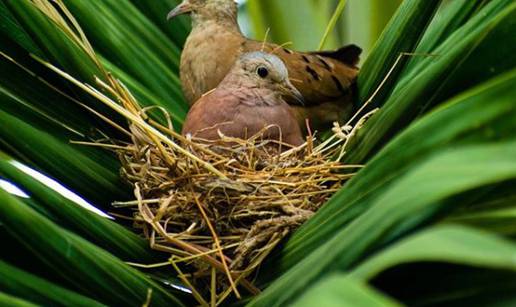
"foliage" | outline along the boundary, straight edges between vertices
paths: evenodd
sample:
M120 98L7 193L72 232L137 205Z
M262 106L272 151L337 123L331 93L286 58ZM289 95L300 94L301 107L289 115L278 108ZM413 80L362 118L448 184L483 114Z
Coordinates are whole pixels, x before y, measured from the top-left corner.
M265 292L249 301L249 306L280 305L287 303L306 306L324 297L329 305L337 300L352 306L378 306L492 303L504 304L515 301L515 274L514 211L516 172L516 109L514 105L516 74L516 4L512 0L466 1L429 1L405 0L378 40L364 64L359 80L359 101L381 107L354 138L344 159L366 166L315 215L270 256L257 278ZM98 111L123 126L122 119L42 66L35 58L48 60L81 81L94 83L94 76L103 76L89 56L64 34L58 15L51 21L34 5L44 0L4 0L0 1L0 184L12 183L29 195L16 197L0 189L0 235L6 247L0 258L0 305L27 306L40 304L63 305L142 305L151 301L154 306L192 304L192 297L182 289L170 270L135 269L123 261L147 264L166 261L120 222L99 217L33 177L24 165L52 177L100 209L109 210L111 202L130 198L130 188L119 180L119 164L112 152L73 143L69 140L87 142L122 134L95 116ZM165 23L166 10L178 1L98 0L93 1L65 0L65 4L78 21L105 65L146 105L160 105L174 114L174 126L179 129L187 108L182 99L177 73L180 50L189 28L187 18ZM247 6L257 38L263 38L269 25L271 39L281 42L292 40L301 49L316 49L336 3L313 1L250 1ZM326 47L337 47L342 41L342 26L351 20L348 15L332 33ZM358 5L349 0L347 14ZM310 36L305 28L292 25L309 24ZM417 54L399 57L401 52Z

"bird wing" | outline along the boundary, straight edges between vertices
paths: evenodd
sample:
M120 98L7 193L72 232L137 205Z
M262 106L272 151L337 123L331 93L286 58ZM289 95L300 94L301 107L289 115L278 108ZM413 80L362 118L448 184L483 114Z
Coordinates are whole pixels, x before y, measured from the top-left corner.
M251 40L247 40L244 46L244 51L252 51L261 50L277 55L283 60L287 67L289 72L289 78L294 86L300 91L304 98L306 106L312 106L331 101L348 100L351 96L351 89L355 81L358 71L356 66L361 49L355 46L347 46L335 51L311 52L297 52L280 46L275 44L265 43ZM293 97L284 97L289 104L297 104Z

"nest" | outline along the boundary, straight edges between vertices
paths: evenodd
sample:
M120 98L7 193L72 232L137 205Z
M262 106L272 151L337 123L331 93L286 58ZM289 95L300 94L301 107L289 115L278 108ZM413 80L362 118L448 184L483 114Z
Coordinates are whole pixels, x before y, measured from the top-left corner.
M133 185L136 200L114 205L133 208L135 224L149 240L152 248L170 254L170 261L165 265L172 265L201 305L218 305L232 293L239 299L242 287L252 294L260 292L251 282L251 275L280 241L308 219L334 194L359 166L344 165L339 162L345 153L346 145L363 123L375 110L363 116L354 127L335 125L332 136L318 145L315 136L309 135L305 144L297 148L289 148L286 144L262 139L263 132L247 140L234 139L223 136L216 143L186 138L174 132L168 113L160 108L167 124L159 124L146 114L151 108L143 109L129 90L104 67L73 16L62 3L58 2L59 11L52 6L42 5L37 7L90 57L101 73L101 78L96 77L96 87L84 83L42 59L35 59L124 117L129 123L129 130L80 102L76 102L130 138L130 143L109 140L105 143L73 142L78 144L100 146L117 151L121 161L123 177ZM350 121L354 120L371 100L372 97Z
M162 126L153 121L151 125L165 135L171 142L157 139L155 133L138 125L131 125L132 143L119 150L123 177L134 186L136 201L117 203L118 207L137 205L134 219L154 248L171 254L170 262L178 272L182 280L189 286L200 303L206 303L205 298L210 296L222 301L233 292L238 298L240 286L255 294L260 291L248 279L281 240L307 220L351 177L358 166L347 166L340 163L336 158L344 153L342 143L354 129L335 127L336 134L324 143L314 146L315 137L309 136L305 145L295 148L280 142L262 139L263 132L246 140L230 138L222 135L219 141L209 141L186 138L174 132L171 126ZM138 113L142 120L148 117L143 111Z
M376 109L363 116L354 127L335 123L332 136L318 144L316 137L310 134L304 144L294 149L283 143L262 138L267 129L277 129L277 127L266 127L262 132L247 140L231 138L221 135L217 142L187 138L174 131L169 114L161 108L141 108L136 100L122 83L106 72L107 83L97 78L97 85L116 99L111 98L90 85L82 83L50 64L41 62L126 118L129 123L129 130L113 122L107 117L83 105L87 109L131 138L130 143L110 140L106 143L73 142L78 144L98 146L117 151L122 164L121 175L134 186L135 201L117 202L114 206L133 208L135 225L150 242L151 248L170 254L168 265L173 266L181 279L201 305L218 305L233 293L236 298L242 298L239 291L243 288L252 294L258 294L260 290L253 285L251 275L280 241L312 216L361 166L340 164L348 143L365 121ZM165 126L154 120L147 113L154 109L160 109L164 117ZM364 110L360 109L350 123Z
M170 254L168 265L173 266L181 279L201 305L218 305L233 293L236 298L242 298L239 291L243 288L252 294L258 294L260 290L253 285L251 275L280 241L312 216L354 173L361 165L343 165L340 161L350 140L375 110L363 116L352 128L349 124L362 112L367 103L344 127L335 123L332 136L320 143L311 133L304 144L294 149L285 144L261 138L266 130L278 127L267 127L262 132L247 140L231 138L221 135L217 142L187 138L174 131L169 114L161 108L142 108L123 84L106 71L107 83L97 78L98 89L77 80L49 63L40 61L45 65L126 118L129 124L129 130L112 121L107 117L82 104L89 111L95 114L132 139L129 143L111 140L106 143L73 142L77 144L98 146L117 151L122 165L121 175L134 186L136 201L118 202L114 206L133 208L135 225L150 242L152 248ZM165 126L154 120L147 113L153 109L159 109L163 113Z

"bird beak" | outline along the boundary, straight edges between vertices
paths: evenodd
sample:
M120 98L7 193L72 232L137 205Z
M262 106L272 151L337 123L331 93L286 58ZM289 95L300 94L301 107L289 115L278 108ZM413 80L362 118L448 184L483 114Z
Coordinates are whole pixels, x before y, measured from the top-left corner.
M283 93L285 96L289 96L295 98L293 99L299 103L299 105L304 106L305 104L304 98L297 88L294 86L293 86L291 82L287 79L285 84L286 85L282 86Z
M169 20L180 15L190 13L192 12L192 6L189 0L182 0L184 1L173 9L173 10L169 12L167 16L167 20Z

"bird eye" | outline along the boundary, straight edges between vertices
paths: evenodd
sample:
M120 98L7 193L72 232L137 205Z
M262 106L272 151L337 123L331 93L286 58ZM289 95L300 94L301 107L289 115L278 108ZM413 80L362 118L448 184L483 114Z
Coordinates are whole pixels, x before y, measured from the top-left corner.
M257 74L262 78L266 78L269 74L269 73L268 69L262 66L259 66L257 70Z

